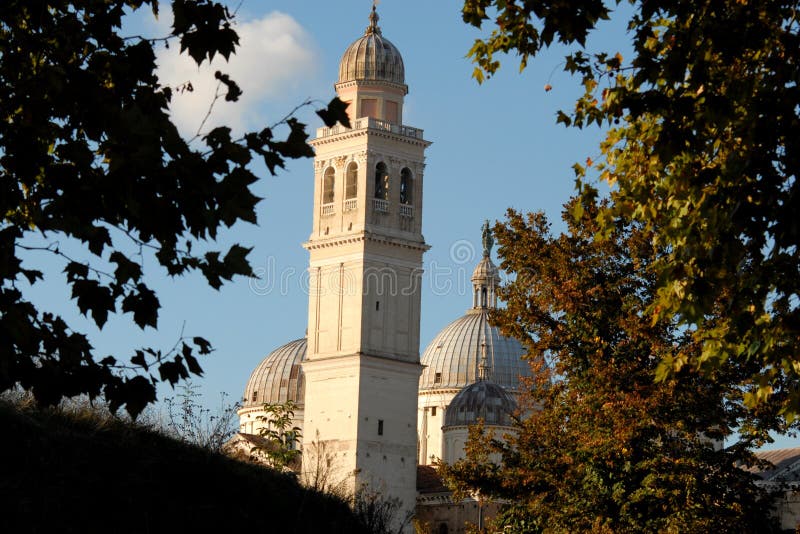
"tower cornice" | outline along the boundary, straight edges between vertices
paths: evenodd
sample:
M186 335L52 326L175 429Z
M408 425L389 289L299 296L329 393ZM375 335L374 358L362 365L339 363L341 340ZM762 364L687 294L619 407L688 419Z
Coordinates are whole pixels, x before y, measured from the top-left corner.
M326 239L316 239L305 242L302 246L307 250L315 250L355 243L364 242L369 242L390 245L425 252L432 247L423 242L415 241L368 232L363 232L358 234L331 237Z
M362 117L352 121L352 128L347 128L339 124L329 128L325 127L317 128L317 137L308 143L315 147L331 143L336 143L346 139L356 138L362 136L371 136L398 141L425 148L433 143L423 138L423 130L421 129L368 117Z
M345 89L363 87L367 88L372 87L387 87L399 90L406 94L408 93L408 85L385 80L351 80L344 82L338 82L333 86L337 92Z

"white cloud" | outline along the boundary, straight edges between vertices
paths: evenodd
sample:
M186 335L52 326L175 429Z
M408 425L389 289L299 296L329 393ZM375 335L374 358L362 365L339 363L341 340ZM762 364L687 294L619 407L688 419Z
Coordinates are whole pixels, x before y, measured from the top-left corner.
M173 120L185 136L191 137L197 132L217 90L218 83L213 74L218 70L229 75L244 91L237 102L227 102L222 98L218 99L208 120L203 127L203 133L224 123L238 133L248 130L259 130L277 118L266 117L262 109L266 101L287 96L290 102L299 103L308 95L297 96L292 90L312 79L317 70L318 60L310 35L288 14L272 12L259 19L239 23L235 27L240 39L236 52L227 63L223 57L216 56L210 65L206 60L200 68L186 53L180 54L178 42L157 52L158 74L162 84L175 88L190 81L193 92L174 93L170 108ZM166 24L165 18L172 16L169 10L162 8L159 25Z

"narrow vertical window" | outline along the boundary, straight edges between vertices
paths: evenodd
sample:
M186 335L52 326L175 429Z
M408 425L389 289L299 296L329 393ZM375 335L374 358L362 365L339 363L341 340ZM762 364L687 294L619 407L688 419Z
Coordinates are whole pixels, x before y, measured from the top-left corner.
M362 98L361 101L361 112L360 116L363 117L379 118L378 115L378 103L377 99Z
M375 185L374 198L384 200L388 200L389 190L389 178L388 169L385 163L381 162L376 165L375 176Z
M392 123L399 123L398 103L393 101L385 101L385 120Z
M409 205L413 204L413 180L411 171L407 168L403 168L401 172L400 191L400 203L403 204Z
M435 417L437 414L437 406L436 408L435 406L431 408L431 416Z
M323 193L322 204L328 204L333 203L334 199L335 172L333 168L329 167L325 171L323 179Z
M384 425L384 421L382 420L378 420L378 435L383 435Z
M345 191L345 199L351 199L356 198L358 189L357 184L358 165L354 162L350 162L347 168L346 174Z

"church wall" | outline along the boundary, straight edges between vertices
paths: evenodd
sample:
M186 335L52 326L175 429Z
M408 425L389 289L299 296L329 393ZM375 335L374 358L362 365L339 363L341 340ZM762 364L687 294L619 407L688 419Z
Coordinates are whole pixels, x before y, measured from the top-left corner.
M479 521L479 513L483 516L484 526L497 515L502 505L499 503L491 502L479 504L475 499L466 499L458 503L453 503L450 499L449 494L420 499L417 508L416 522L427 532L434 534L441 532L447 532L447 534L463 534L467 532L473 532ZM446 531L442 526L446 525Z
M238 410L237 414L239 418L239 432L249 434L258 435L260 429L267 426L267 419L258 420L261 418L267 418L267 413L263 410L263 406L255 406L253 407L245 408ZM294 417L292 421L292 426L300 429L302 435L304 415L304 409L301 408L294 411Z
M436 460L444 458L442 431L446 409L459 390L454 388L449 390L425 391L419 393L418 402L418 411L419 461L420 465L431 465ZM436 408L436 415L433 415L433 408Z
M454 426L445 428L442 433L443 437L444 461L447 463L453 463L466 457L465 447L469 437L469 430L468 426ZM505 436L516 432L514 428L510 427L490 425L486 425L484 429L488 432L493 432L493 438L502 442L506 441ZM501 456L497 453L493 453L489 455L489 459L492 463L499 464L502 460Z
M784 491L779 493L776 497L774 503L775 507L774 511L774 515L779 519L781 528L785 531L795 532L800 525L800 491L797 491L796 488L789 488Z

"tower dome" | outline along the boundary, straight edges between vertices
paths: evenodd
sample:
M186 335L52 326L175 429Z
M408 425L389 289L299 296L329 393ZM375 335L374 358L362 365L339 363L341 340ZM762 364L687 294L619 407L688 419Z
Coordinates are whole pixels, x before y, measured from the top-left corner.
M364 35L350 45L344 53L340 62L338 84L354 81L370 81L387 82L404 86L405 81L403 60L399 51L392 43L382 36L378 23L379 18L374 5L369 17L370 22Z
M480 418L488 426L512 426L511 416L517 408L517 404L510 394L501 386L488 380L480 380L463 389L453 398L446 412L444 427L464 426L475 425Z
M291 401L299 406L303 406L304 402L305 379L301 368L301 362L305 359L307 344L306 338L301 338L290 342L272 351L255 369L251 375L245 388L243 403L243 408L260 407L265 403L276 404L282 404Z

